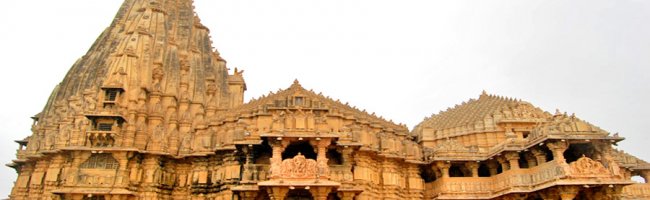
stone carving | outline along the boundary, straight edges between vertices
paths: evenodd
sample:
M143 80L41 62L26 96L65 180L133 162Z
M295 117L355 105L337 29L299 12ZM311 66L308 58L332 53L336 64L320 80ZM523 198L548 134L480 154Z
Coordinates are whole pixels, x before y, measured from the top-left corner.
M154 92L155 91L160 91L162 90L161 86L161 82L164 76L164 70L163 72L162 67L159 63L158 65L156 65L152 71L152 75L153 83L152 83Z
M593 160L583 155L583 156L574 162L570 163L570 166L572 174L581 175L610 175L610 172L599 162Z
M574 144L611 145L622 137L608 137L598 128L576 118L559 112L554 116L519 100L482 94L479 100L472 100L426 120L412 132L406 127L334 99L306 90L296 80L290 88L244 103L243 96L246 89L242 70L236 69L230 74L225 62L211 46L207 28L201 25L193 10L191 0L126 0L117 18L89 51L73 67L48 101L45 109L34 118L33 135L24 140L18 140L17 159L8 165L17 169L18 177L10 198L20 200L33 199L148 199L229 199L240 196L242 200L263 199L268 193L276 200L285 199L281 190L304 189L316 200L328 199L330 192L337 193L342 200L397 199L507 199L532 194L529 198L539 198L539 193L553 193L559 184L582 184L562 191L575 194L579 186L581 199L593 199L594 188L618 190L631 176L639 174L650 180L648 163L630 156L596 149L590 154L600 159L582 158L569 165L562 156ZM300 154L282 161L282 153L308 152L318 154L311 160ZM527 166L517 167L522 154ZM107 156L102 159L98 156L83 164L92 154ZM535 149L535 162L526 152ZM650 187L637 189L650 195ZM301 144L288 149L291 142ZM551 152L553 161L545 161ZM268 181L265 170L271 172Z
M304 158L300 153L291 159L287 159L283 160L279 166L274 166L271 170L272 176L289 179L313 179L319 176L319 166L316 160Z
M470 152L470 149L457 141L458 140L453 139L449 139L439 144L435 149L434 147L434 152L438 153L445 152Z

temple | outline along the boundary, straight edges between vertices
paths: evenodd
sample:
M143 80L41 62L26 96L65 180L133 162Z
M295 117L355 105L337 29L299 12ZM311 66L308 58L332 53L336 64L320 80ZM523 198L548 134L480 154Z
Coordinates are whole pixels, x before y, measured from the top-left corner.
M112 23L99 37L87 53L73 65L64 79L54 90L42 112L33 117L32 135L18 142L17 158L7 165L15 169L18 177L10 195L10 199L131 200L172 199L203 200L267 200L482 199L560 200L583 199L650 199L650 164L612 147L624 139L571 115L557 111L552 114L520 100L483 93L476 98L429 117L412 129L305 88L296 80L285 89L244 102L244 93L247 88L242 71L229 72L226 62L212 46L208 28L202 25L193 9L192 0L125 0ZM646 183L633 182L632 176L641 176Z

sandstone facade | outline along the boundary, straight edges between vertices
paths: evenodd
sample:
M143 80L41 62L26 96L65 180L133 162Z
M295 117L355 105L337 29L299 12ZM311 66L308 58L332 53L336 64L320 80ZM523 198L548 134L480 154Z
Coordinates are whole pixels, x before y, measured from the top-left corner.
M225 61L211 45L208 28L202 25L194 12L191 0L125 0L114 21L101 35L85 56L78 60L48 100L44 110L33 118L32 135L18 142L17 158L10 165L18 174L10 199L134 200L139 199L207 199L222 200L245 199L272 200L335 199L352 200L397 199L650 199L650 184L631 182L631 176L638 175L650 181L650 164L611 147L623 139L566 113L551 114L523 101L483 93L476 98L426 119L412 130L302 87L297 80L287 88L244 103L245 83L242 70L229 74Z

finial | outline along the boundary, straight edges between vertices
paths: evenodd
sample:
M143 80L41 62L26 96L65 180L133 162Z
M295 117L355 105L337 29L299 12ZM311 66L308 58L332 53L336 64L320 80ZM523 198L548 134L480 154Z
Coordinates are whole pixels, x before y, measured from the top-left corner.
M298 80L299 79L295 79L293 82L292 87L295 86L300 86L300 84Z

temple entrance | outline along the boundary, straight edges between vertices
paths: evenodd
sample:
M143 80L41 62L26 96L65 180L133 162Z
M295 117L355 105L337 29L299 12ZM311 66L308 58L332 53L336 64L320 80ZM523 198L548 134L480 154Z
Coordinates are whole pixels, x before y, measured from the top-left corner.
M313 200L313 197L309 191L305 189L293 189L288 192L286 197L285 200Z
M287 159L295 157L299 153L306 157L305 158L309 159L313 159L316 160L317 155L313 147L306 141L300 141L298 142L293 142L289 145L286 148L282 154L282 160Z

